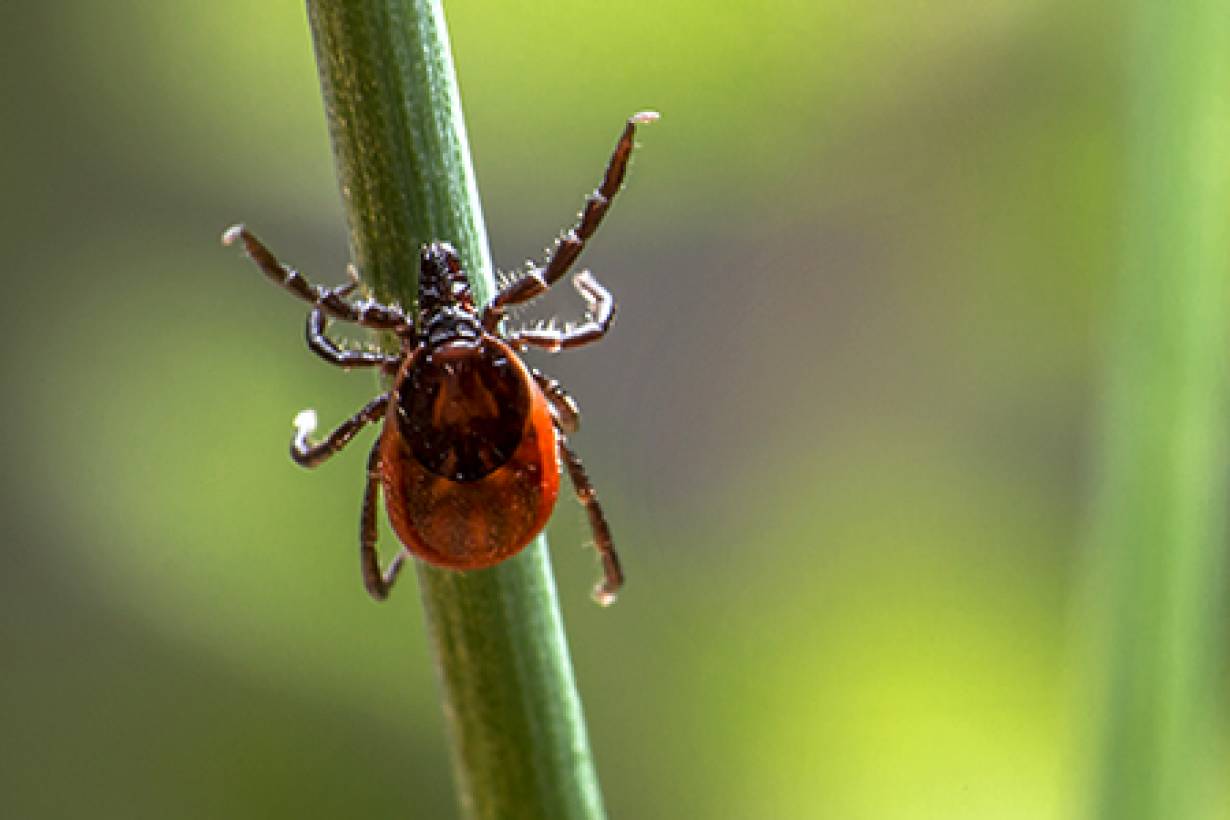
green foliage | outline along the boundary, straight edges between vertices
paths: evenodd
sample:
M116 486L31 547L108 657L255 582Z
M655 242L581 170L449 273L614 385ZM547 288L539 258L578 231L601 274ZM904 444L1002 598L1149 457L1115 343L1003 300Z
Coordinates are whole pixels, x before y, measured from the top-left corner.
M1106 622L1095 650L1104 666L1099 668L1101 731L1096 795L1097 815L1108 820L1182 820L1208 817L1220 798L1211 789L1225 770L1217 761L1217 718L1224 691L1219 683L1225 655L1226 579L1227 356L1230 349L1230 109L1225 92L1230 79L1230 19L1222 3L1196 0L1174 8L1139 1L1133 9L1129 175L1125 238L1116 295L1115 335L1103 416L1104 437L1096 525L1100 553L1089 585L1099 593L1095 610Z

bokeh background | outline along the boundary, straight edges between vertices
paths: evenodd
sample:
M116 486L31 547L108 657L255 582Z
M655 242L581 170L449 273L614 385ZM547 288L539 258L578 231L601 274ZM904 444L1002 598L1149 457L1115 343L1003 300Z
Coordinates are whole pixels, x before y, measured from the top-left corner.
M507 269L537 254L580 208L629 112L656 107L663 121L642 131L628 186L583 259L619 297L621 319L603 345L536 362L569 386L585 413L576 443L601 491L631 580L618 606L602 611L587 600L595 570L579 506L562 503L549 529L565 620L610 814L622 818L1064 818L1081 816L1091 791L1090 722L1083 708L1081 594L1100 384L1124 184L1124 32L1115 5L994 0L978 3L659 3L450 3L448 11L474 159L496 261ZM304 351L301 308L217 237L239 219L317 282L340 281L348 253L305 16L300 2L115 3L14 4L4 9L4 316L4 565L0 572L0 816L15 818L261 818L455 816L448 755L413 579L382 607L363 594L353 553L365 447L309 474L286 459L291 417L311 405L327 426L374 394L370 375L338 373ZM581 308L568 292L542 310L568 316ZM1207 816L1230 816L1223 786Z

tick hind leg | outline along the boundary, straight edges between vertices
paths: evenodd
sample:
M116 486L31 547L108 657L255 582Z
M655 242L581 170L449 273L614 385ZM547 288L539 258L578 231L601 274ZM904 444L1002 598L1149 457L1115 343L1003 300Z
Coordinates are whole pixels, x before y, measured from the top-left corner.
M502 289L485 308L482 319L484 328L490 331L495 329L503 315L506 307L530 301L566 275L590 238L596 231L622 185L633 148L636 126L655 122L660 116L655 112L641 112L629 118L613 152L599 186L588 196L576 224L560 237L545 266L535 268Z
M535 369L532 375L551 406L559 433L559 448L578 499L585 509L604 571L604 578L593 590L594 599L603 606L612 604L625 581L610 531L596 493L580 459L567 444L565 436L579 429L580 413L577 404L559 382Z
M594 543L602 564L604 577L594 588L593 595L596 602L603 606L613 604L624 582L624 578L619 559L614 547L610 529L593 487L581 461L561 436L558 445L578 499L586 512L593 535Z
M406 554L404 549L400 549L386 570L381 571L376 545L378 531L377 516L377 498L381 483L380 442L378 438L369 455L367 467L367 477L361 512L360 533L360 553L361 569L364 585L373 599L382 601L386 599L401 570Z

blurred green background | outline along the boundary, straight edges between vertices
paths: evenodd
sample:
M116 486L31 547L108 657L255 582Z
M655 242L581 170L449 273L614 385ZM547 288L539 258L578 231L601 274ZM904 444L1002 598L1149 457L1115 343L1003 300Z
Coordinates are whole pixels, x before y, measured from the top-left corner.
M629 818L1063 818L1083 816L1093 782L1080 601L1104 343L1125 183L1124 40L1116 5L995 0L980 3L656 3L449 4L448 12L472 148L496 263L510 269L546 246L582 205L628 113L654 107L664 119L641 133L627 188L583 259L618 296L621 319L602 346L535 361L570 387L585 415L576 443L604 499L630 581L618 607L601 611L587 600L595 570L580 507L563 502L549 528L563 609L610 816ZM309 474L285 457L294 414L311 405L328 426L375 393L372 378L326 367L302 346L303 309L217 237L239 219L318 283L340 282L348 252L302 4L114 2L8 6L5 10L5 276L5 567L0 573L0 816L16 818L235 818L455 816L449 762L418 602L411 585L377 607L362 592L354 549L365 446ZM541 308L570 317L581 307L568 292ZM1207 799L1209 817L1230 817L1225 786Z

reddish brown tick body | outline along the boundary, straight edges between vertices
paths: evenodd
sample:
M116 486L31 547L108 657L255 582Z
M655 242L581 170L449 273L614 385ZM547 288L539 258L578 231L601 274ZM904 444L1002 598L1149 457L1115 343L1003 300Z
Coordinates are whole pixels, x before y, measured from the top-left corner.
M546 398L523 363L505 343L489 335L476 345L451 343L436 349L421 350L406 360L398 380L398 402L390 402L380 444L383 486L391 525L411 552L433 564L456 569L476 569L492 566L519 552L547 523L559 492L560 463L556 429Z
M589 196L577 224L562 236L548 260L507 284L485 306L477 307L457 254L448 244L436 241L421 250L418 304L412 313L368 300L350 301L358 278L335 288L317 287L283 264L252 234L238 224L223 234L224 243L239 241L266 275L312 305L307 328L308 347L333 365L382 369L393 378L393 385L319 442L310 441L316 415L308 410L298 416L290 455L300 465L314 467L347 445L365 425L383 420L383 431L370 451L360 527L361 568L367 590L378 600L386 598L407 553L438 566L461 571L491 567L519 553L546 525L558 496L561 465L567 470L589 520L605 575L594 591L599 603L611 603L624 579L604 515L581 462L565 440L578 427L579 415L575 404L557 381L526 367L517 354L531 346L556 351L600 340L614 320L614 300L587 270L572 280L590 308L585 321L561 330L541 327L504 331L506 309L530 301L565 276L602 219L624 179L636 126L656 120L656 113L644 112L629 119L598 188ZM330 317L393 333L401 340L399 354L343 349L325 333ZM391 524L404 548L382 573L376 553L376 495L383 490Z

